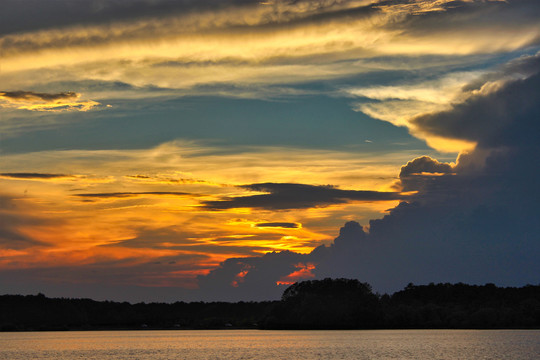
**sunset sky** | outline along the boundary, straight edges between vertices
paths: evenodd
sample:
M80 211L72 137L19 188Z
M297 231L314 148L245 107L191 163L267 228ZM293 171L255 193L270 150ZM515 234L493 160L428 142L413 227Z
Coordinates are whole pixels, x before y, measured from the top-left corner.
M300 280L342 276L368 282L380 293L398 291L408 283L455 282L517 286L540 283L540 221L538 180L540 173L540 2L535 0L311 0L1 0L0 29L0 292L130 301L256 300L277 299L288 285Z

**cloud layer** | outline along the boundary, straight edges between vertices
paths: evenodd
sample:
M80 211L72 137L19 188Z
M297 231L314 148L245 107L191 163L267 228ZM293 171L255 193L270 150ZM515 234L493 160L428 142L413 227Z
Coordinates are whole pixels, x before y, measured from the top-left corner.
M518 50L538 43L540 29L536 21L540 8L535 1L412 1L398 2L357 0L329 1L272 1L268 2L244 1L221 3L212 1L171 3L167 1L145 2L110 2L106 6L82 5L75 7L63 1L55 1L39 18L51 21L31 29L36 17L29 12L24 18L28 31L14 31L22 24L5 21L5 35L0 38L4 54L2 83L13 84L12 75L17 71L17 83L26 82L29 87L45 80L42 69L46 69L55 81L92 80L126 83L137 87L150 86L171 89L195 89L201 86L234 85L238 95L263 96L266 85L289 84L309 81L339 79L369 72L405 69L412 67L428 69L436 64L425 56L463 56ZM75 12L70 20L57 22L55 8L71 9ZM16 3L7 8L12 12L21 12L20 5ZM391 56L404 57L400 62L385 61ZM214 91L234 92L224 86ZM254 94L262 87L261 95ZM407 60L411 55L415 61Z

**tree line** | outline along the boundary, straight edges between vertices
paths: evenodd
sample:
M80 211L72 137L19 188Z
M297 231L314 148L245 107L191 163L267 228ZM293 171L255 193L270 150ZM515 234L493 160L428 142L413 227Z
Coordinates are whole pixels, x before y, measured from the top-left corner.
M96 301L88 299L48 298L42 294L34 295L0 295L0 331L67 330L181 329L225 329L229 328L256 329L427 329L431 328L452 329L540 328L540 285L529 285L522 287L498 287L492 284L481 285L449 284L410 285L391 295L374 293L370 285L357 280L329 279L297 282L286 289L280 301L252 302L207 302L141 303L133 304L126 302Z

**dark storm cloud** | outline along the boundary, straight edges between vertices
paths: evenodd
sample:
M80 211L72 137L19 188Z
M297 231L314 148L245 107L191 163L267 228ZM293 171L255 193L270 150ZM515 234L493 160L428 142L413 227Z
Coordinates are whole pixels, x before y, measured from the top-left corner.
M200 296L208 300L237 301L241 299L259 300L276 299L286 286L278 286L276 283L277 280L293 272L297 269L295 265L304 262L308 256L303 254L299 254L289 251L283 251L281 252L271 252L261 256L238 258L231 258L221 263L219 267L213 270L207 275L202 275L198 277Z
M381 201L403 199L404 196L396 192L384 192L352 190L342 190L329 185L321 186L291 183L261 183L257 184L242 185L238 187L251 191L266 192L269 194L262 194L234 197L227 197L222 200L212 201L205 201L202 203L207 209L214 210L223 210L235 208L254 208L275 210L296 209L327 206L334 204L340 204L352 201Z
M462 90L469 92L481 90L483 86L492 82L496 82L502 80L513 80L526 78L532 76L540 71L540 53L530 56L521 56L501 66L497 69L482 76L465 86Z
M264 223L259 223L255 224L255 227L268 227L287 228L298 228L301 226L297 223L281 222L268 222Z
M244 299L257 300L278 299L288 284L278 284L278 281L287 279L293 273L295 279L312 278L306 270L314 265L319 266L335 256L341 257L355 255L361 250L362 245L366 240L366 235L360 225L355 222L349 222L340 230L340 234L330 247L320 246L308 254L300 254L289 251L273 252L260 256L227 259L207 275L198 277L201 296L209 300L217 300L224 296L230 301L236 301ZM354 261L347 264L354 267Z
M219 292L244 299L254 298L261 291L266 291L265 295L278 299L282 290L276 283L285 273L294 271L299 263L316 265L312 272L315 278L335 277L355 278L371 283L376 291L387 292L396 291L408 283L461 282L480 284L491 282L504 286L519 286L538 283L540 271L540 227L538 205L540 198L540 188L537 183L540 176L538 135L540 131L540 82L538 74L527 78L505 82L498 91L480 94L449 111L430 115L429 123L437 134L455 135L460 125L464 127L462 134L480 143L474 151L461 156L457 165L444 164L427 157L414 159L402 168L401 179L423 173L431 179L422 183L417 194L393 209L384 218L369 221L369 234L356 222L347 223L331 246L320 245L309 254L275 253L269 256L227 260L206 277L201 276L198 281L204 291L208 284L221 287ZM236 287L230 285L242 270L244 281L235 283ZM476 161L478 166L469 166Z
M202 195L184 192L113 192L111 193L87 193L75 194L74 196L85 198L121 198L136 197L148 195L163 196L182 196L197 197Z
M481 147L506 146L517 146L523 141L523 137L528 137L527 143L531 143L537 135L527 129L534 129L540 114L538 106L538 90L540 86L540 75L538 73L528 78L512 81L501 88L487 95L479 94L473 96L463 103L456 105L449 111L421 116L413 119L412 123L425 133L450 138L477 141ZM517 127L515 123L519 123L522 127Z
M409 161L406 165L402 166L399 176L401 189L403 191L417 191L423 189L429 182L440 181L435 178L439 176L451 175L455 173L452 165L447 163L442 163L428 156L422 156Z
M19 179L43 179L43 180L60 178L73 177L72 175L61 174L41 173L0 173L0 177L6 178Z
M449 174L453 172L453 169L451 165L447 163L441 163L435 159L428 156L422 156L409 161L406 165L402 166L400 172L399 177L402 178L413 175L420 175L423 173L431 173L435 174L439 173L444 174Z

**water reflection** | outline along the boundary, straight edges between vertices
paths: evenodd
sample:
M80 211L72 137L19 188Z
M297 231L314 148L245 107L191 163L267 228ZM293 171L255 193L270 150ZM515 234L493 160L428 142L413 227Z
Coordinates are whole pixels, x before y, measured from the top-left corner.
M452 330L316 331L304 331L214 330L210 331L123 331L3 333L0 340L0 360L34 359L54 360L91 359L138 359L142 360L175 359L205 360L262 359L304 360L309 359L487 359L510 359L515 360L540 358L540 330L500 330L496 331Z

